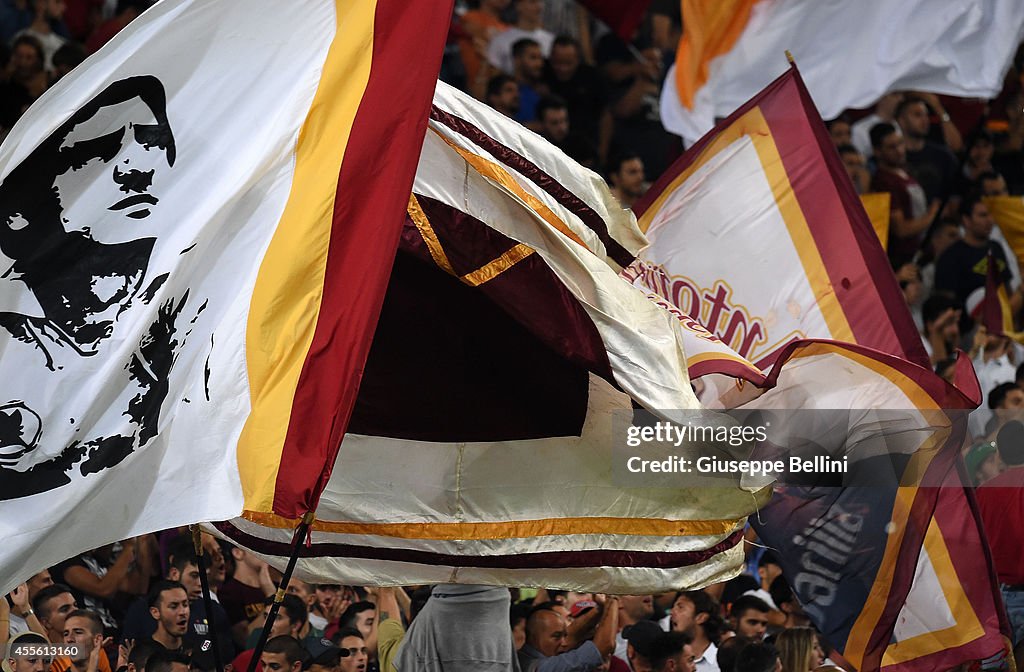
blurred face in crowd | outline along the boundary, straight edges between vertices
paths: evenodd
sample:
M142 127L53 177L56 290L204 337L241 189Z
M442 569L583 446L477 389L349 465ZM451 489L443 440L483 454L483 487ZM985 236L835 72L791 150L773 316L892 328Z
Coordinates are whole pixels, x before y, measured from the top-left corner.
M516 0L515 5L517 20L532 23L540 23L543 11L543 0Z
M511 115L518 111L519 107L519 89L517 84L513 81L506 81L501 87L498 92L490 97L488 102L497 110L507 115Z
M363 634L364 638L368 638L372 634L372 630L375 618L375 609L367 609L357 614L354 626L357 629Z
M773 581L779 576L783 574L782 569L779 565L769 562L758 568L758 574L763 586L770 586Z
M880 145L874 149L876 158L881 165L891 168L901 168L905 166L906 162L906 154L905 141L902 135L895 133L891 133L883 139Z
M532 627L528 629L528 642L544 655L550 657L555 656L567 650L567 632L565 620L562 616L552 611L542 610L533 615Z
M963 224L965 231L970 237L980 241L988 240L994 226L994 221L984 203L979 202L974 205L970 215L963 218Z
M634 198L638 198L643 195L644 189L644 169L643 162L638 158L633 158L621 163L617 172L612 174L613 186L617 187L624 195Z
M520 616L512 625L512 632L515 650L519 650L526 641L526 619Z
M542 134L554 143L559 143L565 140L569 134L569 121L568 110L564 108L545 109L541 119Z
M580 63L579 51L575 45L553 45L549 59L549 63L552 71L556 79L563 82L571 79L577 71Z
M341 649L347 651L349 655L340 659L340 668L341 672L364 672L366 668L368 659L368 652L363 639L353 636L349 636L342 639L339 645Z
M1006 465L1000 458L998 452L992 452L977 468L974 475L975 481L979 485L1003 473L1006 469Z
M1008 195L1008 190L1006 182L1002 175L997 175L996 178L987 178L982 180L981 188L983 196L1004 196Z
M946 222L940 224L931 239L931 244L935 259L937 258L956 241L960 239L960 231L958 226L953 222Z
M527 81L536 81L540 79L543 73L544 60L541 48L537 45L529 45L522 50L515 60L515 70L518 77Z
M39 52L32 45L24 43L19 43L14 49L10 59L10 65L12 69L13 79L18 80L25 80L35 75L43 69L43 61Z
M842 152L840 156L847 173L857 189L859 194L866 191L870 179L870 175L866 169L866 162L863 156L859 152L853 151Z
M824 663L825 655L817 636L814 637L811 659L811 669L821 666Z
M314 588L310 584L294 578L289 581L287 592L295 595L301 599L308 608L314 605L317 599Z
M844 145L850 144L852 140L851 127L849 123L844 120L834 120L829 126L829 133L834 145L838 147Z
M627 657L631 665L633 672L653 672L653 669L649 659L636 651L632 644L629 644L627 648Z
M202 597L202 592L200 576L198 566L194 563L188 563L181 572L174 568L169 571L168 578L171 580L177 581L183 584L187 593L189 601Z
M40 656L26 657L20 656L17 658L8 658L8 664L13 672L42 672L49 669L51 661L47 658Z
M285 653L271 653L263 651L261 655L260 660L264 669L268 672L299 672L301 669L301 662L297 661L292 665L289 664Z
M994 152L993 144L986 138L980 138L971 145L968 150L968 161L971 165L978 166L985 166L990 163Z
M1024 391L1017 389L1013 389L1008 392L1002 402L996 410L1008 411L1008 413L1000 414L1009 417L1016 417L1020 415L1019 411L1024 408Z
M30 578L27 584L30 600L34 598L37 593L44 588L54 584L54 582L48 570L43 570Z
M207 574L209 581L215 585L220 585L225 580L226 574L226 564L222 548L215 538L206 534L202 534L202 545L206 556Z
M161 592L160 597L156 605L150 608L150 614L157 622L159 627L173 637L182 637L187 630L190 612L188 597L187 593L181 588L173 588Z
M763 639L767 629L767 612L762 612L755 609L747 609L746 611L734 617L736 634L740 636L747 637L757 641Z
M927 136L930 127L930 123L927 106L924 102L916 102L906 105L901 112L900 118L897 120L904 134L914 138L923 138Z
M620 605L623 612L634 622L645 619L653 615L653 597L649 595L625 595L620 598Z

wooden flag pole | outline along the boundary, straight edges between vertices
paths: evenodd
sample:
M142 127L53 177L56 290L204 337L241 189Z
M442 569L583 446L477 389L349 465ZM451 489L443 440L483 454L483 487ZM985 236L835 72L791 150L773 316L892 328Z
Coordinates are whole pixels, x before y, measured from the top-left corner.
M281 581L259 639L249 663L247 672L254 672L261 655L269 637L270 632L286 593L287 587L296 564L299 550L304 539L308 533L315 518L314 512L307 512L295 530L293 537L290 557Z
M190 526L195 550L203 597L203 601L206 614L209 638L213 649L214 660L217 672L224 672L224 666L221 657L221 650L217 632L212 598L206 568L204 550L202 546L201 531L198 524L194 524Z

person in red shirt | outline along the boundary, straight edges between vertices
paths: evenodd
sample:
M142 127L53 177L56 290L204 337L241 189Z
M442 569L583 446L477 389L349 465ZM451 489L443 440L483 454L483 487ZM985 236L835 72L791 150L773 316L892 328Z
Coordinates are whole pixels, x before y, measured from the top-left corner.
M1013 633L1016 659L1021 662L1024 651L1024 556L1021 552L1021 532L1024 528L1024 424L1015 420L1006 423L997 436L996 447L1007 468L1003 473L989 480L976 489L976 497L990 547Z

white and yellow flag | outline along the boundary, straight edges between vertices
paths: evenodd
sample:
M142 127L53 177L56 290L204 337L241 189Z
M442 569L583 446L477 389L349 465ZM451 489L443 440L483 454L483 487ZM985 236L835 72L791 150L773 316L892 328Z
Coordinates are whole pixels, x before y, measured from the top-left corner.
M0 147L0 539L0 594L42 568L89 549L130 536L253 510L293 516L314 508L349 413L400 233L450 13L450 2L379 0L162 0L44 95L21 119Z

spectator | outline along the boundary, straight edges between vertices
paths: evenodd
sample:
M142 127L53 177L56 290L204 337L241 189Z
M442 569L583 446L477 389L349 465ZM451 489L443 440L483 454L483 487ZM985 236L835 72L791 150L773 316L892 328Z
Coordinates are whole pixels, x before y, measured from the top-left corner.
M733 603L730 616L733 627L737 635L759 641L763 639L766 633L768 624L768 615L771 610L770 606L758 597L751 595L743 595Z
M108 634L116 635L119 628L113 612L115 599L145 594L150 580L158 568L158 553L153 535L145 535L116 544L109 544L61 563L51 569L55 581L68 585L75 593L76 602L95 613L100 617Z
M827 126L831 140L836 148L839 149L845 146L852 146L852 127L848 118L844 115L827 122ZM861 153L854 147L855 151L859 154Z
M513 58L513 74L519 88L519 107L514 118L534 130L538 130L537 119L537 106L540 101L543 85L541 78L543 74L544 60L540 46L536 41L528 38L523 38L514 43L512 48Z
M157 650L150 655L146 663L145 672L188 672L190 668L190 661L188 656L181 652L176 650L164 649L166 650Z
M6 0L0 3L0 43L5 44L9 43L17 33L29 27L35 17L34 8L30 0Z
M943 217L932 229L927 238L922 252L918 255L916 263L918 267L921 280L921 291L925 299L932 296L935 285L935 271L937 259L954 243L961 238L959 222L952 218ZM922 315L914 310L913 316L919 328L923 326Z
M999 457L995 444L990 441L975 443L968 451L964 458L967 473L972 485L979 486L1002 473L1006 468Z
M458 39L460 53L470 91L476 98L482 98L486 83L494 71L485 60L490 43L494 36L508 29L509 25L502 20L502 12L510 5L510 0L480 0L479 8L466 11L460 18L462 33Z
M966 196L980 191L980 180L982 175L994 172L993 162L994 146L992 134L984 129L978 129L967 137L965 159L958 178L957 193L961 196Z
M488 83L486 94L486 103L502 114L510 118L515 118L518 112L520 103L519 98L519 88L515 79L508 75L500 74L492 78Z
M933 364L952 357L960 340L961 303L950 294L943 292L934 294L925 300L922 309L922 319L924 325L922 331L922 342Z
M778 652L771 645L760 642L746 645L742 648L736 658L735 665L735 671L752 672L780 672L782 669Z
M525 643L526 639L526 622L530 612L529 605L522 603L511 604L510 613L510 622L513 635L514 650L518 651Z
M717 665L722 672L733 672L738 669L736 663L738 657L741 650L748 645L755 643L753 640L739 636L735 636L722 640L718 648Z
M293 578L288 583L287 592L294 595L300 599L307 608L307 620L306 624L300 633L300 641L308 637L319 638L323 637L328 621L316 611L318 600L314 586L298 579Z
M993 388L988 394L987 402L988 406L993 412L986 425L984 435L993 441L997 433L1005 424L1012 420L1019 420L1022 415L1021 411L1024 407L1024 392L1014 382L1004 382Z
M577 670L587 672L598 669L603 663L603 659L615 650L619 616L622 611L618 598L608 596L593 640L584 641L578 648L569 649L569 635L564 618L554 611L546 609L534 610L527 622L527 642L519 652L520 669L536 672L553 672L559 670Z
M339 619L339 625L341 629L348 628L353 628L360 632L366 642L367 648L372 652L376 651L377 630L376 615L376 606L370 601L360 601L352 604L348 607Z
M151 589L148 598L149 614L156 624L156 630L151 638L169 650L183 650L183 639L188 629L190 612L187 590L178 582L164 580L156 583Z
M134 641L130 648L127 657L126 667L128 672L146 672L146 667L150 658L157 652L166 652L167 650L161 645L149 638Z
M1024 648L1024 555L1020 551L1020 532L1024 527L1024 429L1019 422L1009 423L998 436L996 446L1001 459L1007 467L1005 471L976 489L975 494L991 552L1010 622L1012 638L1018 660Z
M19 656L15 657L13 653L16 646L46 645L48 641L43 635L33 632L24 632L18 634L11 639L8 646L4 649L5 657L3 668L4 672L44 672L47 668L47 658L41 655Z
M690 644L695 661L696 669L702 672L719 672L717 661L717 644L721 633L725 626L720 616L720 606L707 592L699 591L679 592L670 612L670 631L685 633L691 640Z
M769 590L771 584L777 577L782 575L782 571L781 561L776 553L770 549L764 551L758 560L758 571L759 587L753 590L749 590L744 593L746 595L754 595L766 603L773 611L778 610L771 597Z
M303 634L308 623L308 612L305 605L298 596L291 594L286 594L282 602L269 634L270 638L285 635L292 637L301 643L305 644L306 635ZM266 598L260 625L251 630L247 639L247 645L249 649L255 648L264 628L272 606L274 598ZM309 636L310 640L319 640L321 636Z
M300 672L306 659L307 654L297 640L288 636L279 636L271 639L267 642L261 656L260 662L263 670L267 672ZM240 671L246 668L234 668Z
M876 125L884 122L895 125L895 111L903 96L902 92L893 92L883 95L876 103L873 112L851 125L851 135L852 143L864 156L869 158L873 156L874 148L874 143L870 135L871 130Z
M302 642L307 655L307 659L303 669L312 672L336 672L341 664L341 649L327 639L321 638L311 638Z
M863 155L851 144L844 144L837 147L840 158L858 194L869 193L871 176L866 166L866 161Z
M35 37L25 34L15 39L11 46L11 53L8 66L9 78L5 81L0 81L0 127L9 130L32 103L43 94L50 84L44 67L45 57L43 46Z
M33 609L45 631L47 637L50 642L62 642L66 616L78 608L70 588L62 584L55 584L40 590L32 601Z
M653 597L649 595L624 595L619 598L620 611L618 621L618 629L616 633L616 640L615 655L623 660L627 659L627 642L621 632L624 628L644 620L650 620L654 612Z
M542 27L543 0L514 0L516 21L513 26L493 36L487 48L487 60L496 69L507 74L514 73L513 58L513 45L521 39L528 38L539 44L543 59L549 56L556 35Z
M878 168L871 184L872 191L891 193L890 231L887 250L894 269L912 260L920 245L926 231L939 211L939 201L934 201L929 205L922 186L906 172L906 151L904 139L891 123L879 123L871 129L871 139Z
M616 657L627 662L631 671L635 672L650 669L651 665L651 658L654 652L653 646L655 641L663 634L663 630L653 621L642 620L632 625L626 626L622 631L622 636L627 643L626 656L624 660L616 652Z
M315 589L317 600L317 613L327 621L328 626L332 624L337 625L338 621L353 600L351 589L335 584L318 584ZM323 629L326 634L327 626Z
M12 638L16 635L27 632L35 632L41 635L46 635L46 630L34 612L30 598L30 589L28 583L22 583L7 595L6 599L0 599L0 629L6 629L6 634Z
M608 175L611 191L625 209L629 209L645 194L647 187L644 177L644 165L640 156L634 153L623 153L615 156L609 164Z
M683 632L667 632L660 635L653 644L651 658L651 672L693 672L697 669L690 637Z
M336 637L343 656L340 660L340 672L363 672L369 667L369 648L361 632L353 628L347 627L338 631Z
M65 0L31 0L34 13L33 22L17 36L28 35L38 40L43 49L44 55L43 68L48 72L53 72L53 57L57 50L67 42L67 29L62 20L65 9Z
M72 42L68 42L63 45L54 53L52 61L53 65L53 69L51 85L60 79L84 61L85 57L85 53L83 49L79 44Z
M546 67L544 79L550 93L564 100L568 108L569 126L578 137L586 139L591 146L596 146L600 163L604 163L607 159L613 128L613 120L607 105L606 84L597 69L584 62L579 43L568 36L559 36L554 41Z
M50 672L70 672L73 667L74 672L111 672L109 661L103 651L104 639L104 625L98 614L87 610L75 610L66 616L62 643L77 647L76 655L69 657L60 657L54 660Z
M920 96L907 96L899 104L896 111L896 117L905 138L907 170L922 187L929 202L941 200L952 192L958 171L958 161L948 147L928 140L930 122L927 103Z
M816 632L810 627L795 627L781 631L777 637L775 643L782 665L782 672L811 672L824 662L824 654L818 642Z
M153 4L153 0L118 0L115 15L97 27L87 39L85 46L87 53L95 53L119 32Z
M276 589L271 579L268 564L251 553L239 548L232 548L231 554L235 564L233 577L225 582L218 593L219 599L227 614L233 638L239 649L244 648L250 624L263 613L265 598L275 595Z
M769 591L774 602L785 615L786 619L782 626L784 628L802 627L811 625L810 619L800 604L787 579L780 574L773 580Z
M592 144L581 136L572 132L568 108L564 101L553 96L544 96L539 102L537 108L537 115L540 133L546 139L582 165L594 169L597 165L597 153Z

